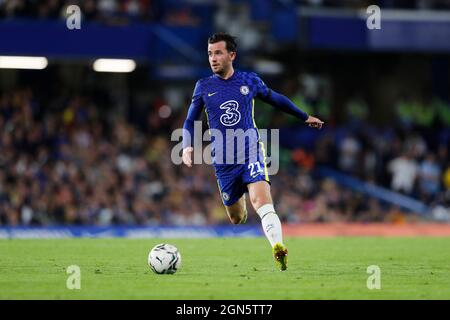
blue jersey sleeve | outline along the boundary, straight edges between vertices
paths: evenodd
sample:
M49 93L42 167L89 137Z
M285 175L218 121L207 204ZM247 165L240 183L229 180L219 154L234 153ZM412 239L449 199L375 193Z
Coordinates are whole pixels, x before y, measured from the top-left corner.
M189 107L186 119L184 123L183 129L183 149L187 147L192 146L194 137L194 121L199 120L204 104L204 102L202 98L201 85L200 81L197 81L192 98L191 103Z
M253 79L256 89L256 96L261 99L263 99L267 97L270 93L270 90L260 77L255 73L252 73Z
M290 114L304 121L308 120L308 114L299 108L289 99L285 96L276 92L269 88L267 86L255 73L257 96L263 101L282 111Z

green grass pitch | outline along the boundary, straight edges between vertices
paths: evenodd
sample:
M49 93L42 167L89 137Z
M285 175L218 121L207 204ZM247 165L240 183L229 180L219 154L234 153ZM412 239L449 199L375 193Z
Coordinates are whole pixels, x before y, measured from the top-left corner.
M450 238L376 238L342 237L336 238L288 238L285 242L289 249L289 269L285 272L278 271L272 258L269 244L265 238L170 239L75 239L53 240L0 240L0 299L233 299L450 299ZM160 242L172 243L179 248L182 256L182 268L174 275L154 275L147 265L147 256L150 249ZM67 268L71 265L78 265L81 270L81 290L66 289ZM371 265L378 265L381 271L381 289L369 290L366 285L369 275L366 268Z

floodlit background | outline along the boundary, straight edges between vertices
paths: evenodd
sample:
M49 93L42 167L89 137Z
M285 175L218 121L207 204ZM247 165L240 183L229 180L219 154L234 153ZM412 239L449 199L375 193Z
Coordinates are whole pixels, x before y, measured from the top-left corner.
M285 224L321 222L391 222L399 224L416 221L450 222L450 0L360 1L293 0L211 1L202 0L178 1L131 0L67 1L0 0L0 227L57 225L108 226L116 225L141 226L196 226L229 224L220 197L212 167L200 164L190 169L171 163L171 131L182 127L196 79L210 75L206 51L208 35L217 31L226 31L238 37L237 69L255 71L271 88L288 96L303 110L324 120L326 126L320 131L309 128L296 119L257 101L255 116L259 128L280 128L280 172L271 179L276 210ZM82 12L81 29L69 30L66 25L66 7L78 4ZM373 4L381 7L381 29L369 30L366 24L368 6ZM259 219L250 206L249 224L259 224Z

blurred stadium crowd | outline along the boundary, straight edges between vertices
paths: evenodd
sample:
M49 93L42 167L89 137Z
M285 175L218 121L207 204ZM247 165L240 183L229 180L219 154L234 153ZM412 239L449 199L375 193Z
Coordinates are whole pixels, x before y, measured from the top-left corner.
M283 128L280 155L280 171L272 178L273 196L278 213L284 222L371 221L400 221L420 219L450 220L450 104L432 96L436 93L419 79L428 78L414 60L408 61L395 76L395 60L384 56L385 63L376 64L382 57L373 58L373 66L357 62L366 58L350 54L347 61L332 53L317 60L305 56L299 64L300 51L290 50L284 61L291 69L291 77L303 78L294 85L284 76L278 88L306 112L318 116L327 123L319 134L306 127L293 117L282 115L270 107L257 102L255 116L259 128ZM70 93L60 93L64 86L53 78L45 78L51 85L40 90L41 78L27 79L32 85L16 85L15 89L0 89L0 225L20 225L84 224L199 225L229 223L222 204L212 166L198 165L190 169L172 164L170 133L182 126L190 98L186 98L182 106L159 97L149 106L133 108L133 104L116 106L131 98L127 96L108 102L88 90L81 95L73 93L102 81L77 77L77 89ZM222 10L224 6L245 3L253 12L260 7L263 17L270 16L272 6L296 7L363 8L375 3L382 8L415 9L450 9L450 0L286 0L272 1L216 0L0 0L0 20L29 18L45 20L64 19L68 5L79 5L84 19L110 24L128 24L136 22L152 22L180 26L203 26L215 20L215 27L240 35L240 48L260 48L266 41L260 36L272 34L266 29L249 31L260 23L244 19L234 10ZM423 217L407 213L399 207L388 204L337 184L332 179L319 176L317 168L331 168L350 177L386 188L421 201L431 208L430 215ZM327 75L324 81L333 82L330 90L319 88L314 77L301 74L309 71L301 65L312 65L310 72ZM158 89L150 90L146 73L142 90L158 94ZM115 106L127 110L130 114L115 117ZM126 83L120 81L105 90L123 89ZM257 222L259 218L254 213L249 215L249 222ZM391 70L389 79L382 77L385 72L380 70ZM76 70L62 67L61 74ZM167 90L178 90L170 83ZM220 7L218 11L210 10L211 6Z
M199 5L227 6L229 3L238 4L250 1L238 0L221 1L217 0L136 0L63 0L0 0L0 18L23 18L30 17L44 19L56 19L66 17L66 8L71 5L78 5L81 9L84 18L88 20L94 20L107 23L120 24L140 21L149 22L163 22L168 24L187 25L198 25L201 21L198 9ZM272 2L272 5L290 7L316 7L364 9L371 5L378 5L382 8L413 9L450 9L450 2L446 0L330 0L282 0L278 1L269 0L265 2Z
M67 16L66 11L69 5L79 5L84 19L115 24L120 24L134 22L156 22L163 21L167 23L175 23L185 25L198 23L194 18L191 1L129 0L50 0L44 1L30 0L0 0L0 17L9 18L25 18L29 17L41 19L61 19Z
M172 130L182 127L186 109L162 117L160 108L166 108L164 101L157 100L147 111L144 126L120 117L110 120L91 96L70 96L54 97L49 101L43 100L31 89L20 89L0 94L0 225L94 224L98 225L121 224L156 225L160 224L197 225L228 223L220 198L212 166L197 165L190 169L172 164L170 156L172 143L169 138ZM448 145L434 144L437 148L431 148L422 132L426 132L426 127L412 123L401 125L404 110L410 119L422 119L414 104L400 109L398 129L376 129L364 124L364 130L356 125L326 129L319 137L313 150L299 149L282 151L281 170L272 179L274 201L282 220L289 222L338 221L404 221L419 218L407 214L397 207L384 205L377 200L338 186L333 180L317 178L314 174L314 168L319 165L326 165L360 178L418 198L437 208L450 207L450 166ZM265 117L274 109L260 108L260 116ZM277 126L289 126L290 117L285 117ZM256 214L250 214L250 221L257 221ZM443 120L436 115L436 122Z

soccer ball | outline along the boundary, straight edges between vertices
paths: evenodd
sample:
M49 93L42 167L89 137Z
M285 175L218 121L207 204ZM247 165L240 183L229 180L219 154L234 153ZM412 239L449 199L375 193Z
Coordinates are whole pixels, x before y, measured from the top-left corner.
M148 264L154 273L158 274L174 274L181 266L181 256L178 250L175 246L168 244L159 244L153 247L148 256Z

